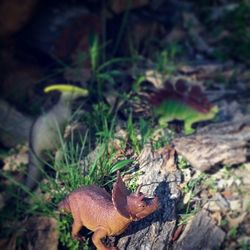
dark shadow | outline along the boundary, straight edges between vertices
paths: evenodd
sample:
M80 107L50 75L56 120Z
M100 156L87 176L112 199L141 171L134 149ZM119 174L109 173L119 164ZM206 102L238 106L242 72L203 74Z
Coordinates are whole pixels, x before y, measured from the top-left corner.
M175 199L171 199L168 197L170 193L170 191L169 182L161 181L155 190L156 197L157 195L159 199L159 208L157 211L143 219L139 221L133 222L131 223L125 232L118 237L116 239L116 243L117 243L119 239L123 237L132 235L148 227L153 223L157 222L164 223L168 221L172 221L175 217L175 211L176 201Z

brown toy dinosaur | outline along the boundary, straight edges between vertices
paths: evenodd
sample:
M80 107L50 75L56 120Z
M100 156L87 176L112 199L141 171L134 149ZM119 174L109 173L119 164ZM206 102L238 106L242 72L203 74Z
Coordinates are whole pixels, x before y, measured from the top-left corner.
M72 228L72 237L76 239L78 238L78 233L83 226L93 231L92 241L98 250L109 250L118 249L115 247L106 247L101 241L102 238L113 235L118 235L125 231L125 230L131 222L139 220L154 212L158 207L158 199L156 196L150 199L145 197L143 193L140 192L140 186L135 193L131 193L126 187L122 180L119 172L117 172L117 182L113 185L112 196L104 189L93 185L79 188L68 195L64 200L59 203L59 211L67 212L72 214L74 221Z

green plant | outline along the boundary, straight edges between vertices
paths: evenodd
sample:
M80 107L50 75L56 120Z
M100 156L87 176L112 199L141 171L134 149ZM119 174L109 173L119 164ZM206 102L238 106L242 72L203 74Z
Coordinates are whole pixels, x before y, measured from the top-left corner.
M91 86L90 86L92 94L98 96L99 100L102 100L103 98L104 93L105 89L115 87L116 83L116 79L125 75L126 74L122 71L124 70L119 70L119 65L123 65L129 62L134 62L138 60L135 56L134 58L120 57L109 59L108 58L106 62L101 62L100 57L101 59L101 53L104 49L101 49L99 44L98 42L94 40L95 41L90 48L90 55L92 67L92 69Z
M220 225L221 226L227 226L229 222L228 221L228 220L224 218L224 219L221 220Z
M209 177L208 175L207 177L204 181L204 186L208 188L212 191L213 191L213 193L217 192L217 188L218 189L216 184L216 180L212 177L214 176Z
M155 63L156 61L156 70L161 73L166 74L172 75L173 74L176 72L176 65L175 58L181 51L180 45L172 43L174 44L170 44L165 48L161 51L157 53L156 54Z
M92 81L91 79L92 85L92 92L98 95L101 100L104 94L106 88L107 89L115 88L117 81L116 79L120 77L125 77L123 76L127 74L122 70L119 70L119 66L125 64L129 62L134 62L138 59L134 58L114 58L108 60L102 64L99 65L92 76ZM96 83L97 85L97 92L96 89Z
M178 155L177 158L177 164L180 169L185 169L189 167L190 167L189 161L188 163L187 160L180 155Z
M141 148L151 139L153 133L152 124L150 120L146 121L145 119L141 118L139 120L139 124L140 138L141 136L140 140L140 144Z
M133 123L132 114L130 113L127 124L128 140L130 143L132 148L136 154L139 154L144 145L149 141L152 135L152 129L149 122L148 122L142 118L139 119L139 121L138 125L135 125L135 123Z
M187 183L185 187L183 188L183 192L188 193L186 192L192 191L199 185L203 183L207 178L207 175L204 173L200 173L197 177L192 179L188 182Z
M153 149L156 150L165 146L171 143L171 142L174 137L175 133L164 125L156 124L157 125L152 128L152 133L151 137L152 145Z
M89 51L91 63L92 71L95 73L99 65L100 61L100 44L98 36L93 34L91 35L90 35L89 39L90 51Z
M186 208L186 213L189 213L191 205L192 198L196 195L197 189L198 186L206 179L206 175L203 173L201 173L201 174L187 182L188 183L184 186L183 191L185 193L190 193L190 198Z
M126 166L127 165L133 162L133 160L131 159L123 159L125 160L120 160L116 162L113 164L112 165L109 171L110 174L114 174L115 173L119 170L120 170Z
M118 35L116 39L112 53L112 55L115 55L117 52L119 47L120 47L125 30L126 32L126 27L128 23L128 20L130 12L130 8L132 0L128 0L127 2L126 0L126 8L125 12L123 16L122 23L121 23Z
M124 74L122 70L116 69L116 66L122 63L130 62L136 59L128 58L114 58L108 59L105 55L105 48L107 44L105 40L102 45L98 36L96 35L90 35L89 40L89 56L91 64L91 77L90 81L91 85L90 88L90 92L95 95L101 100L103 100L104 90L107 86L114 87L116 83L116 78Z
M128 188L133 192L135 192L137 190L138 186L138 184L137 184L139 176L143 174L142 173L141 171L138 171L134 173L131 179L128 184Z
M78 250L79 248L79 241L75 240L72 239L71 234L71 227L73 220L71 216L69 215L63 215L63 217L59 220L58 225L59 233L60 231L59 239L63 246L67 247L67 249L74 250Z
M180 214L179 215L180 219L179 217L178 223L178 227L179 226L184 224L185 226L195 214L199 212L199 209L194 209L188 213Z
M139 140L138 136L138 132L134 124L133 125L132 114L130 113L127 124L128 140L131 144L131 146L136 154L140 154L139 153L141 149Z
M197 194L200 191L199 186L207 179L207 175L203 173L200 173L197 177L189 180L183 188L183 193L189 196L186 204L181 204L180 209L181 209L181 213L179 215L180 217L178 225L184 224L188 224L187 223L193 215L194 215L200 210L200 206L195 205L193 199ZM183 166L184 164L184 168L186 167L186 163L184 161Z
M96 136L101 139L105 139L107 140L111 138L114 132L113 130L115 122L115 117L112 117L110 111L110 107L106 104L103 102L99 102L98 104L94 104L93 107L93 112L87 114L87 122L91 127L93 129Z
M132 86L132 90L136 93L139 92L140 88L140 86L146 79L147 78L143 75L141 75L137 77Z

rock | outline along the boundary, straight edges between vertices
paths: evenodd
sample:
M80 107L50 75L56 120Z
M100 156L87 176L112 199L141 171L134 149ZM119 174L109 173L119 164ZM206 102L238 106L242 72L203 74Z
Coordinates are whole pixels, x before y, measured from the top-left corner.
M236 169L235 172L235 176L236 176L242 179L242 181L244 185L249 187L250 189L250 164L249 162L245 164L243 165L245 166L242 166Z
M224 212L229 210L230 209L230 205L228 201L219 193L216 193L212 199L207 202L204 206L204 208L212 212L216 212L219 211Z
M204 207L202 208L206 209L211 212L218 212L222 210L220 206L218 205L216 201L212 200L208 202L204 205Z
M207 211L202 210L189 222L184 231L180 237L174 245L173 249L178 250L188 250L201 249L205 250L218 249L223 241L225 236L225 234L219 227L215 225L214 221L209 216Z
M230 207L230 209L234 211L234 210L239 211L241 211L242 207L242 201L238 199L233 199L235 200L228 200Z
M225 210L224 211L229 209L230 207L229 203L220 193L216 193L214 196L214 198L217 204L220 206L221 210Z
M220 118L218 118L222 121L229 121L231 120L236 121L244 118L244 116L242 112L242 108L240 104L236 101L228 102L224 100L221 100L219 105L220 107ZM235 92L234 94L236 94Z

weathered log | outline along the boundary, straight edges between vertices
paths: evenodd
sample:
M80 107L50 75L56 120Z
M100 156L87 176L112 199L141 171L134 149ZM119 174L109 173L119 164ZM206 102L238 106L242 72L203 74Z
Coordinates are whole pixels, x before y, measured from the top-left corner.
M205 249L203 250L219 249L220 246L224 239L225 235L224 231L217 226L215 224L212 218L208 216L208 211L202 210L190 221L183 232L178 240L174 245L173 250L184 250Z
M244 116L243 118L235 121L224 122L222 123L212 124L201 129L195 134L190 136L177 138L173 140L173 143L177 152L181 155L194 167L200 170L205 171L210 169L215 166L219 164L229 164L227 165L240 164L246 162L249 155L250 127L250 116Z
M176 169L175 162L175 151L172 149L167 149L157 153L153 153L150 146L145 148L139 158L140 171L144 172L139 178L139 184L150 183L152 184L142 187L141 191L147 195L152 196L154 192L159 198L160 204L160 208L159 210L143 220L131 224L130 226L118 241L118 249L135 250L146 250L155 249L159 250L164 249L170 249L172 236L176 222L176 205L180 193L176 185L181 181L181 173Z
M7 147L12 147L23 143L28 142L29 134L30 129L33 122L31 118L22 114L3 100L0 100L0 122L1 120L0 127L0 143Z

